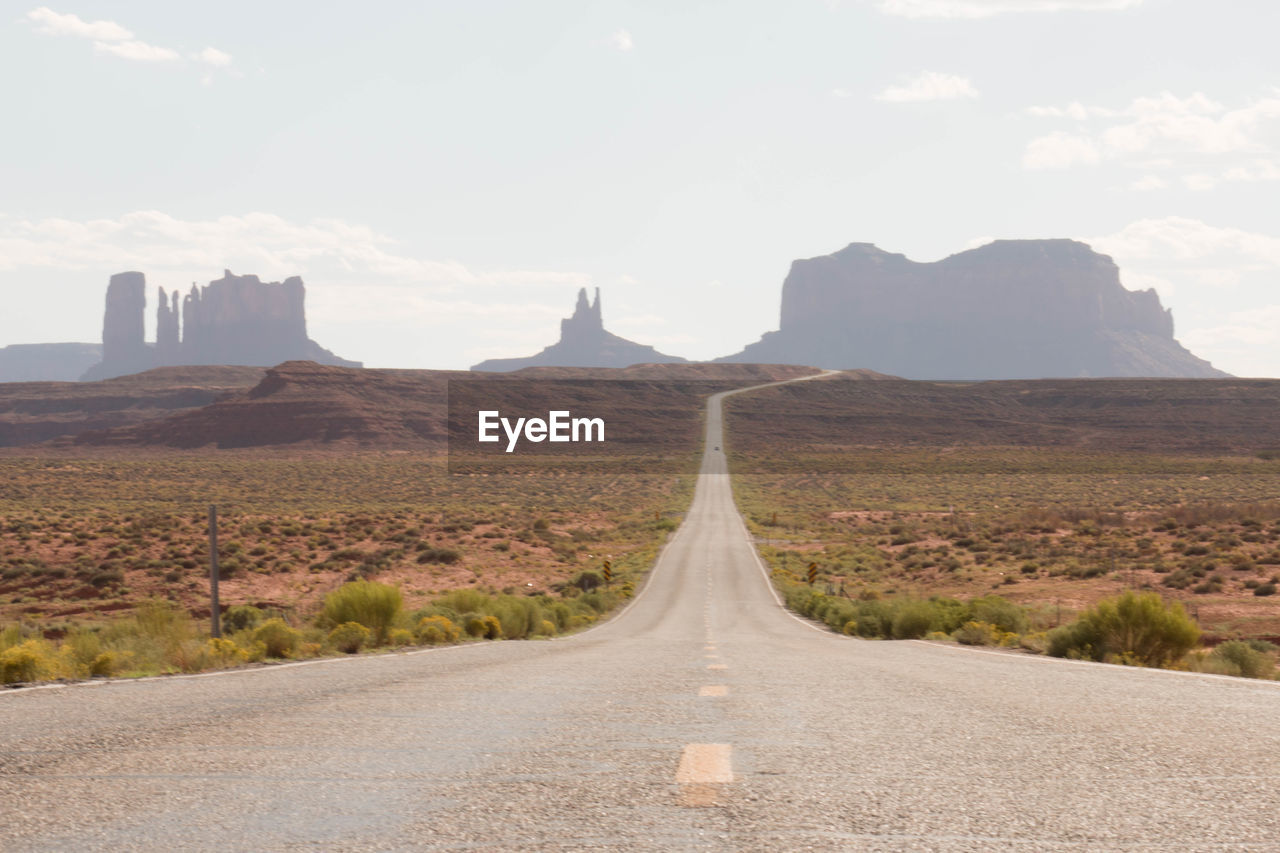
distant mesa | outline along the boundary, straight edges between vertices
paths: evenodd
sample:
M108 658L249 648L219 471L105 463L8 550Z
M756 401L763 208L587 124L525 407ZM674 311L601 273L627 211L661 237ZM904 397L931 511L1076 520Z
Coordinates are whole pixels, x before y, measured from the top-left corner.
M1099 377L1222 377L1227 375L1188 351L1174 338L1173 319L1153 290L1129 291L1121 285L1117 264L1083 243L1064 239L1002 240L931 263L918 263L866 243L854 243L831 255L795 261L783 285L780 328L720 362L813 364L835 369L865 368L910 379L964 380Z
M145 276L140 272L123 272L111 276L106 297L101 361L89 368L81 378L87 381L132 374L160 366L195 365L269 366L292 360L307 360L335 366L358 367L362 364L340 358L307 337L304 302L306 289L300 277L291 277L282 282L263 282L255 275L237 276L226 270L223 277L203 287L194 285L179 303L179 293L166 294L164 288L158 288L157 339L153 346L144 340Z
M102 346L97 343L43 343L39 344L14 344L0 348L0 383L17 382L74 381L88 369L102 359Z
M684 363L687 359L663 354L651 347L630 341L613 334L603 328L599 289L596 287L594 302L588 303L586 288L579 291L576 307L572 316L561 321L561 336L558 342L527 358L490 359L473 366L472 371L507 372L530 367L550 366L571 367L626 367L637 364Z

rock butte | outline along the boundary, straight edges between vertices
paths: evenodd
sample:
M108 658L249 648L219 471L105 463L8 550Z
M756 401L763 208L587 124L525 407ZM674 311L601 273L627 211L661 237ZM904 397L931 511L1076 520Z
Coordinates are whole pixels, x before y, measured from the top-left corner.
M1002 240L931 263L918 263L866 243L854 243L831 255L795 261L783 285L780 328L720 362L811 364L840 369L864 368L912 379L1019 379L1093 377L1221 377L1227 375L1185 349L1174 338L1172 317L1153 290L1125 290L1113 260L1074 240L1044 240Z
M292 360L307 360L336 366L359 367L360 363L341 359L306 336L305 287L300 277L291 277L282 282L263 282L255 275L237 276L226 270L223 277L203 287L193 285L180 304L177 290L169 297L163 288L158 288L157 339L153 347L144 341L145 277L141 272L124 272L111 276L107 293L103 335L102 360L83 374L83 380L95 380L136 373L153 367L184 365L224 365L269 366Z
M661 353L651 347L630 341L613 334L603 328L599 289L595 290L595 302L588 302L586 288L579 289L576 307L572 316L561 321L561 336L558 342L527 358L489 359L470 368L476 371L507 372L535 366L613 367L620 368L638 364L683 363L686 359Z

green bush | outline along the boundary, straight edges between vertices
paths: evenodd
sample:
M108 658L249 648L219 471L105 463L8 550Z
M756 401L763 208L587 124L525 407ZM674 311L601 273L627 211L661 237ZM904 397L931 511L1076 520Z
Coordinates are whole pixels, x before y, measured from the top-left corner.
M417 561L420 564L435 563L449 565L456 563L461 559L461 553L455 549L435 547L427 547L418 554Z
M362 624L355 622L344 622L333 629L327 637L329 644L336 649L347 654L353 654L359 651L368 641L372 632Z
M968 604L968 620L989 623L1005 633L1023 633L1027 628L1027 614L1020 606L999 596L992 595L973 599Z
M268 657L280 658L291 657L296 650L300 641L300 633L286 624L282 619L274 618L265 622L253 631L252 636L253 642L262 644L264 648L264 654Z
M907 601L898 607L892 621L891 631L894 639L917 639L925 636L929 631L934 619L933 607L927 602L921 601Z
M505 595L494 598L490 607L491 614L496 616L501 625L501 635L509 639L524 639L535 633L542 620L541 608L534 599Z
M974 621L968 621L953 632L952 637L959 643L967 645L984 646L998 645L1000 641L1000 633L996 626L986 622Z
M591 592L603 584L603 577L595 571L587 570L579 573L571 582L571 584L584 592Z
M83 628L77 628L70 631L64 638L61 651L78 674L93 676L92 667L93 663L103 652L101 640L97 633Z
M1249 678L1270 678L1275 668L1274 660L1267 654L1255 648L1248 642L1234 640L1222 644L1213 650L1210 656L1228 665L1239 675Z
M1103 600L1080 615L1076 622L1053 631L1049 634L1048 653L1054 656L1096 660L1119 659L1154 667L1167 666L1185 656L1199 641L1200 631L1178 602L1167 604L1155 593L1138 594L1128 591L1116 598Z
M373 631L375 645L385 644L390 630L402 612L403 600L400 590L396 587L361 579L343 585L326 597L322 613L322 622L335 627L347 622L356 622Z
M6 627L0 631L0 651L4 650L22 643L26 638L20 625L14 624Z
M249 605L236 605L229 608L222 616L222 627L229 632L236 632L255 628L261 623L265 615L259 608Z

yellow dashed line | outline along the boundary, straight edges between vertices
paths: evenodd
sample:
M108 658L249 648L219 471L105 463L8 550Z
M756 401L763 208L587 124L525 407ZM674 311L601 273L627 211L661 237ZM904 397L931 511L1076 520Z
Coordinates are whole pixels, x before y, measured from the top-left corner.
M701 807L714 806L721 799L722 787L734 781L731 759L731 746L727 744L688 744L684 749L676 774L676 781L680 788L681 804L688 807Z

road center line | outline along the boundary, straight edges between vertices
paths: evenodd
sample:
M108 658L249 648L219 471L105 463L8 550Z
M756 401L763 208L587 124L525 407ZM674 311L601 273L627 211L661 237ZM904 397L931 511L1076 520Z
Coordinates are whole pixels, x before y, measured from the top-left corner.
M699 697L722 697L728 694L728 685L704 685L699 690Z
M680 803L687 807L705 807L717 805L722 786L734 782L731 759L731 746L727 744L689 744L684 748L676 774L676 781L680 788Z

